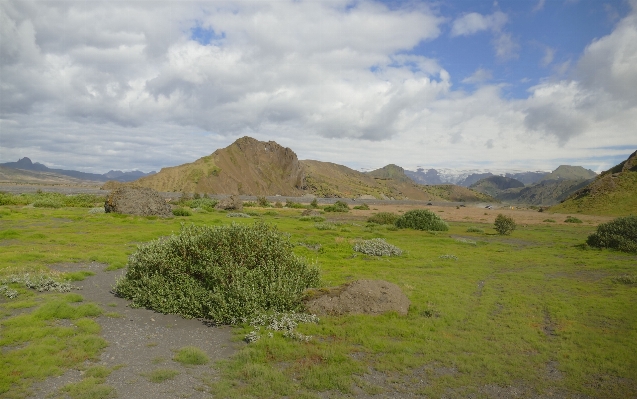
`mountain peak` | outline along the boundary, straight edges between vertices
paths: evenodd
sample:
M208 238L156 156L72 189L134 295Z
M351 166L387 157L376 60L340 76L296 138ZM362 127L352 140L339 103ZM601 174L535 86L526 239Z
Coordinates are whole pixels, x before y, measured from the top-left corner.
M26 157L20 159L15 163L19 166L23 166L27 167L33 165L33 163L30 158Z

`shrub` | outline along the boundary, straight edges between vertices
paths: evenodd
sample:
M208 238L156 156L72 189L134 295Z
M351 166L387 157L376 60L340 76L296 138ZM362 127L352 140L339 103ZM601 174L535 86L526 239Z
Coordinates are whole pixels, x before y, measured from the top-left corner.
M498 214L495 220L494 227L498 234L503 235L510 235L516 228L516 224L514 220L510 217L506 216L502 214Z
M283 205L280 201L276 201L274 205L275 208L282 208L283 206Z
M334 205L327 206L323 209L327 212L348 212L350 208L349 208L348 204L342 201L336 201Z
M447 231L449 228L448 224L437 215L429 210L419 209L415 210L411 210L406 212L395 221L396 228L408 228L426 231Z
M256 207L259 205L255 202L251 201L248 201L243 203L243 207Z
M51 208L59 208L63 206L62 202L52 198L43 198L35 201L33 204L34 207Z
M587 240L587 244L593 247L602 248L611 248L626 252L637 252L637 216L627 216L618 218L606 223L600 224L597 228L596 232L588 236Z
M225 216L230 217L246 218L250 218L251 216L245 213L241 213L231 212L233 213L229 213Z
M355 244L353 248L354 251L363 253L363 254L375 256L397 256L401 255L403 251L399 248L391 244L387 243L384 239L380 238L375 238L373 239L360 241Z
M364 203L363 204L358 206L354 206L353 209L360 210L368 210L370 209L368 205Z
M582 223L582 220L579 219L575 217L569 216L568 215L564 222L567 223Z
M189 210L185 208L175 208L177 209L173 209L172 212L174 216L192 216L192 212Z
M306 221L321 222L325 221L325 218L321 216L303 216L298 219L301 221Z
M616 283L627 284L637 284L637 275L623 275L612 278L614 279L611 280Z
M315 228L318 230L335 230L337 229L336 224L329 222L325 222L327 223L317 223L315 224Z
M551 223L555 223L555 221L556 220L552 219L548 218L550 219L544 219L543 222Z
M273 211L267 211L262 215L269 216L277 216L278 214L277 212Z
M317 200L315 197L310 204L310 208L317 209L319 207L318 204Z
M217 200L208 198L197 198L199 199L194 199L186 202L187 206L193 209L198 208L205 210L209 212L213 211L218 202Z
M482 233L480 234L484 233L484 230L480 228L475 227L471 226L473 227L469 227L466 231L467 232Z
M213 227L203 226L183 226L180 233L139 246L136 252L130 256L126 276L117 283L115 290L118 296L130 299L135 307L146 307L159 312L179 314L185 317L205 318L218 323L235 324L245 317L253 316L266 311L294 311L300 309L302 293L306 288L319 286L319 271L292 253L293 246L287 235L279 233L276 227L260 222L250 225L236 224Z
M291 201L289 199L287 200L285 205L287 208L302 209L306 208L306 206L300 203L295 202Z
M256 203L257 201L258 206L263 207L270 207L271 205L270 203L265 196L257 196Z
M369 223L373 223L381 225L386 224L394 224L399 217L399 216L393 213L389 212L380 212L373 215L367 219L368 224Z

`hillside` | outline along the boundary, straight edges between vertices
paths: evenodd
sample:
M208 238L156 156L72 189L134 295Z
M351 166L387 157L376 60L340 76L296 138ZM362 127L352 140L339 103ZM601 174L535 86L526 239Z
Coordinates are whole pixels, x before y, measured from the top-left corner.
M525 187L524 183L512 178L500 176L489 176L491 177L484 178L468 187L476 191L490 195L494 197L501 193L503 190Z
M303 195L304 181L304 170L296 155L291 149L281 146L274 141L262 142L249 137L242 137L227 147L216 151L191 163L161 169L159 173L139 179L133 184L154 189L161 191L183 191L187 192L262 195L277 195L296 196Z
M601 174L590 184L574 193L563 202L550 208L550 211L565 213L580 213L598 215L608 215L617 216L637 214L637 150L626 159L626 160Z
M164 168L157 174L139 179L131 184L152 188L159 191L222 194L267 195L300 196L310 194L320 197L337 198L353 198L363 196L380 199L407 199L431 201L476 201L495 202L493 198L466 188L451 185L437 186L424 186L413 183L405 174L403 169L395 165L390 165L369 173L358 172L345 166L332 163L311 160L299 161L295 153L289 148L285 148L274 142L262 142L249 137L242 137L229 146L193 162L173 167ZM108 182L103 188L111 188L120 183Z
M597 177L597 175L594 171L587 169L580 166L560 165L559 167L550 173L546 174L540 181L557 180L586 180L591 179Z
M560 180L554 180L542 181L534 185L521 188L512 188L501 192L495 197L504 202L532 205L541 205L545 206L554 205L565 199L574 192L590 183L591 180L571 180L564 179Z

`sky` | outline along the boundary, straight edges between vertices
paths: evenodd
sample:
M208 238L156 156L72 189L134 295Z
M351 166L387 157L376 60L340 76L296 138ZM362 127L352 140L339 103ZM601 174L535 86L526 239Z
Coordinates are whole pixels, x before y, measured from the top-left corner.
M369 170L393 163L408 169L429 168L500 170L551 170L562 164L580 165L599 172L620 162L637 149L637 0L357 1L338 0L218 1L55 1L3 0L0 4L0 163L27 157L50 167L104 173L112 169L149 171L194 161L246 135L292 148L300 158L339 163L358 170Z

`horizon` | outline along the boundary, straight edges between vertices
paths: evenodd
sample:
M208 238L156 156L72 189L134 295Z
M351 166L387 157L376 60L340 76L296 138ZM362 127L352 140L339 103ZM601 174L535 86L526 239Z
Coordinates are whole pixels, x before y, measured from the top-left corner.
M551 171L563 164L581 166L599 173L626 159L637 147L637 63L637 0L610 0L603 3L592 0L491 0L435 2L381 1L174 2L42 3L19 0L0 2L0 163L11 162L26 156L51 168L103 174L110 170L151 171L194 161L247 135L262 141L272 140L293 150L299 158L342 164L356 170L373 170L393 163L413 172L417 169Z

